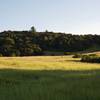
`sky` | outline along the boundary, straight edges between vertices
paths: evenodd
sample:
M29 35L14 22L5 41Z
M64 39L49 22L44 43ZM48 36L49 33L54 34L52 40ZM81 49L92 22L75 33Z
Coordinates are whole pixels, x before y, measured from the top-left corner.
M29 29L33 26L35 26L36 30L39 31L44 31L46 30L56 32L61 32L77 34L100 34L100 0L0 0L0 31L9 30L31 30Z

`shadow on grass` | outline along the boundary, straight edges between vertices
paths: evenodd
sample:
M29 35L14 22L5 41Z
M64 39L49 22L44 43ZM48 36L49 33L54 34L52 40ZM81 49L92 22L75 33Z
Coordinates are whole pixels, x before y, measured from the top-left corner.
M86 71L75 71L69 70L71 71L55 70L23 70L5 69L1 69L0 72L0 99L3 100L41 100L99 100L100 98L100 70Z

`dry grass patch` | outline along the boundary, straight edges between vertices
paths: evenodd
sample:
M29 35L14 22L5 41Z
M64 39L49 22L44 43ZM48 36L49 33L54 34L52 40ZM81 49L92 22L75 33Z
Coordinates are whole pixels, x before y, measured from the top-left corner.
M40 70L60 70L58 69L63 70L89 70L100 69L100 64L83 63L79 62L80 59L79 58L77 59L72 58L72 56L37 56L33 57L0 57L0 68L5 68L20 69L25 69Z

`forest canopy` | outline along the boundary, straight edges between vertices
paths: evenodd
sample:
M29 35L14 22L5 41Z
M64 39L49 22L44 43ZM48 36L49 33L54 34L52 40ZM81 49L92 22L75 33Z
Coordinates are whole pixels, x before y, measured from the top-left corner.
M100 51L100 35L90 35L92 34L84 35L76 35L64 33L50 32L47 31L43 32L36 32L36 30L33 26L30 31L6 31L0 32L0 56L26 56L43 55L44 53L44 51L54 51L71 52L82 51L92 49L99 49Z

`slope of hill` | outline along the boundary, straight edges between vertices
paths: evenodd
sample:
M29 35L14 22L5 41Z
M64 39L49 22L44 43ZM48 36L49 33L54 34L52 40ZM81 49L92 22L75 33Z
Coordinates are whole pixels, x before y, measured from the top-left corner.
M57 52L71 52L88 51L93 51L100 50L100 35L90 35L92 34L86 35L76 35L61 33L47 32L41 32L25 31L5 31L0 33L0 56L28 56L39 55L43 55L44 53L44 51L49 51L48 54L53 51L55 51L55 56Z

